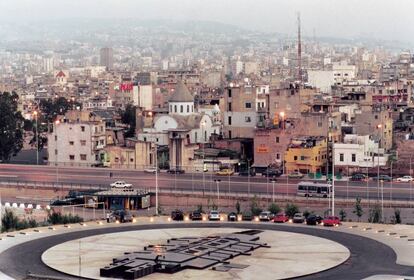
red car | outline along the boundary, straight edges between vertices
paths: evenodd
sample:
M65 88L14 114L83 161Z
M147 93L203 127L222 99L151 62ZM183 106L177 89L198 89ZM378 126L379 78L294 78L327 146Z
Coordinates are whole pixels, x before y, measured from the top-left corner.
M273 218L273 222L276 223L285 223L289 221L289 217L287 215L283 214L278 214Z
M328 216L323 219L322 224L325 226L337 226L341 225L341 221L340 221L339 217L333 216Z

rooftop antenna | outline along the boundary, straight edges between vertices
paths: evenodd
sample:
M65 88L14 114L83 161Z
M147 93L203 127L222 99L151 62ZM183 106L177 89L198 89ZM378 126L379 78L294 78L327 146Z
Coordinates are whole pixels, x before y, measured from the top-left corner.
M301 49L301 25L300 14L298 11L297 16L298 34L298 79L302 84L302 72Z

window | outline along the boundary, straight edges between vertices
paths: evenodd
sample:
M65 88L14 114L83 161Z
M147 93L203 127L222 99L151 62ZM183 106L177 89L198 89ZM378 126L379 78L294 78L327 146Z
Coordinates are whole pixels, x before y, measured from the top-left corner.
M340 162L342 162L344 161L344 154L342 153L340 153L339 157L340 155L340 160L339 158Z
M356 162L356 154L352 154L352 162Z
M55 141L57 141L57 135L55 135L54 139L55 137Z
M204 141L207 141L207 131L204 131Z
M103 126L100 126L100 131L103 132Z
M177 113L177 105L174 105L174 112Z
M100 140L100 145L104 145L104 140Z
M250 116L246 116L245 119L245 120L246 123L250 123L251 121L251 117Z
M69 141L69 145L72 146L74 146L74 141Z
M82 146L86 146L86 140L80 140L81 147Z
M187 105L187 113L191 112L190 111L190 107L191 106Z
M232 90L230 89L228 89L228 97L231 98L232 96Z
M195 134L195 142L197 142L198 135L196 131Z
M232 125L232 118L230 115L228 118L228 125Z
M296 161L297 160L297 156L294 156L294 160Z
M80 154L80 159L84 161L86 161L87 157L87 155L85 154Z
M278 152L276 155L276 159L280 159L280 154Z
M69 160L75 160L75 156L73 155L69 155Z
M318 127L322 127L322 122L319 122L317 123Z
M303 156L302 155L300 159L303 161L305 160L305 157Z
M85 132L85 126L81 126L81 131L84 132Z
M229 139L233 138L232 137L232 132L230 129L228 132Z
M55 155L58 155L58 151L59 150L55 149Z
M279 143L280 140L278 136L276 138L276 143Z
M184 111L183 105L180 105L180 112L183 113Z
M245 104L245 108L252 108L252 106L250 102L246 102Z
M95 133L98 133L98 127L95 127Z
M232 109L232 103L230 102L228 102L228 111L230 111L231 113Z
M170 105L170 112L172 112L172 105Z

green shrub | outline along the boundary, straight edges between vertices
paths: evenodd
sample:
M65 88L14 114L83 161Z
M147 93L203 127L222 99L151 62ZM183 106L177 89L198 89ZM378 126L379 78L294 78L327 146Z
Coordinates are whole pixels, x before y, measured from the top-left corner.
M292 203L293 204L289 203L288 203L285 208L285 213L288 217L293 218L294 215L299 212L299 210L298 206Z
M269 205L268 210L269 211L273 214L275 215L281 212L281 209L277 204L273 203Z

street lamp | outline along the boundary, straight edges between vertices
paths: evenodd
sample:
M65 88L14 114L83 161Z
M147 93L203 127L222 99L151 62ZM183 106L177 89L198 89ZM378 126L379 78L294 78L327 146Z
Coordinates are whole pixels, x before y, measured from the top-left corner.
M157 143L155 143L155 148L154 146L155 154L155 201L156 207L155 212L157 216L159 215L159 211L158 190L158 167L157 150Z
M56 147L55 158L56 174L56 188L58 188L58 141L56 141ZM57 127L60 123L60 120L56 120L55 123L55 135L57 138ZM61 194L63 197L63 186L62 184Z
M205 149L204 136L204 130L206 123L206 121L202 121L204 122L201 122L201 128L202 136L201 134L202 148L203 146L202 150L203 156L202 166L203 182L203 190L205 190L205 158Z
M219 179L214 179L214 182L216 182L217 190L217 207L219 207L220 199L219 183L222 181Z
M382 179L381 182L381 221L384 222L384 205L383 190L384 181Z
M379 136L378 139L377 157L377 189L377 199L379 199L380 180L379 181L380 171L380 163L379 154L381 139L382 136ZM377 129L382 129L382 124L378 124L377 127Z
M33 114L35 118L36 122L35 123L35 129L36 145L36 163L38 166L39 162L39 148L38 131L38 112L36 111L34 111Z
M272 202L276 201L275 200L274 196L275 186L276 179L274 178L273 177L270 181L272 182Z

